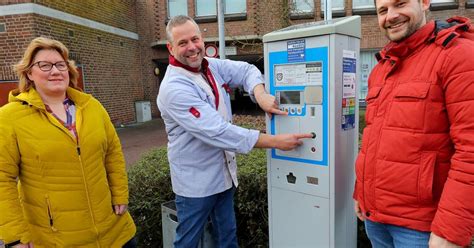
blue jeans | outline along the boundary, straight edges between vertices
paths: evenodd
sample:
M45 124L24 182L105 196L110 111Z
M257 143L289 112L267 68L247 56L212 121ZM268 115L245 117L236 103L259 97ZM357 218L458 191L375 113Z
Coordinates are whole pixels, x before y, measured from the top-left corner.
M424 232L411 229L403 227L393 225L374 222L367 219L365 221L365 227L368 238L369 238L373 248L394 248L392 247L401 248L427 248L430 236L430 232Z
M136 237L134 237L127 242L127 243L122 246L122 248L136 248L137 246L137 241Z
M176 195L176 203L178 222L179 223L176 232L176 238L174 242L175 248L194 248L198 246L201 237L206 223L210 217L212 222L213 236L216 243L216 247L221 248L237 248L238 246L236 231L236 221L235 217L233 199L235 187L230 188L230 189L220 193L206 197L198 198L185 197Z

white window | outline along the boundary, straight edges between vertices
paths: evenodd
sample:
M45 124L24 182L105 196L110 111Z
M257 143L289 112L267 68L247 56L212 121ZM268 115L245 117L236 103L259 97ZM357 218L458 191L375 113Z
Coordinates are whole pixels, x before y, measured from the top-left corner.
M226 0L224 1L225 9L225 14L235 14L246 13L246 0Z
M331 0L332 6L332 8L333 12L335 10L344 10L344 0ZM325 10L325 1L323 0L321 0L321 9L323 13Z
M216 0L197 0L195 1L196 9L196 17L211 16L216 16L217 14L217 4ZM223 1L224 7L224 13L227 14L235 14L246 13L246 0L225 0Z
M375 0L353 0L353 9L364 9L375 8L374 1Z
M452 3L455 1L453 0L431 0L431 4L442 3Z
M217 5L216 0L196 0L195 5L196 3L196 16L200 17L205 16L216 16L217 10Z
M290 8L291 8L291 14L299 15L300 14L310 14L314 13L314 1L312 0L292 0Z
M368 78L373 68L377 63L377 61L375 55L378 51L376 50L368 50L366 51L360 51L360 74L359 99L360 101L364 101L367 95L368 89Z
M179 15L188 15L187 6L187 0L168 0L168 17L170 18Z

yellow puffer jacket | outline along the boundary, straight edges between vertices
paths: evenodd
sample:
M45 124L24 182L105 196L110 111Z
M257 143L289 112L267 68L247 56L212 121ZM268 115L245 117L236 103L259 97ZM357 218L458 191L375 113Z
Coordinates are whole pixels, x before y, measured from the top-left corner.
M23 243L32 242L35 247L120 247L134 236L136 228L129 213L119 216L114 214L113 205L128 204L128 184L124 160L119 139L106 111L100 103L89 95L70 88L66 91L69 97L76 105L76 126L79 138L77 142L73 135L52 115L48 113L38 93L33 89L17 95L10 94L8 104L0 108L0 239L7 243L19 240Z

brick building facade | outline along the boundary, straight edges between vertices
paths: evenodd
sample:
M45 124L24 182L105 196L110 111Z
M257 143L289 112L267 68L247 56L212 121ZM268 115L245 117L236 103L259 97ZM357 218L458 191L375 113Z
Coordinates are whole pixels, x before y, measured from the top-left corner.
M6 92L15 86L17 79L12 70L12 65L18 62L31 38L45 36L60 40L70 49L71 55L82 71L84 90L99 99L108 111L115 124L136 122L134 102L143 100L150 101L153 115L159 116L155 101L159 85L168 64L168 53L166 47L166 24L170 17L177 14L186 14L194 18L199 23L207 46L218 46L218 31L215 0L83 0L79 1L67 0L0 0L0 106L5 103ZM255 64L264 74L262 35L293 24L323 20L321 0L224 0L225 10L226 53L227 58L246 61ZM364 91L368 75L375 62L373 54L387 42L378 29L373 0L333 0L333 17L356 15L362 15L361 66L361 98L365 96ZM433 0L429 18L444 19L455 14L474 18L474 0Z
M293 24L323 20L324 16L321 4L325 0L224 0L224 5L231 4L234 9L226 10L230 12L225 14L225 26L226 46L231 48L227 58L248 61L255 64L263 71L263 55L262 36L272 31L280 29ZM153 46L159 56L154 60L159 67L163 68L167 65L166 40L165 26L170 17L175 14L186 14L194 18L200 26L207 45L212 44L218 46L218 37L216 12L215 7L201 7L205 4L216 1L210 0L156 0L161 7L157 14L158 36ZM362 19L361 59L360 88L360 98L365 99L368 75L376 62L374 54L387 43L387 39L382 35L378 27L376 14L373 0L332 0L333 12L333 18L354 15L360 15ZM466 16L472 20L474 16L474 0L431 0L431 7L427 19L446 19L451 16L458 15ZM234 7L239 4L245 8Z
M82 80L84 91L93 95L104 105L116 125L135 121L135 101L144 100L154 101L157 91L157 78L153 75L152 52L147 39L152 39L145 29L138 30L139 25L145 25L147 21L146 13L149 9L138 4L134 1L98 1L92 0L70 1L45 0L23 1L0 0L0 23L3 27L0 31L0 88L8 88L18 80L11 67L19 61L28 43L34 38L40 36L53 38L61 41L69 48L71 57L82 71ZM157 114L156 107L153 113ZM153 14L147 14L153 18Z

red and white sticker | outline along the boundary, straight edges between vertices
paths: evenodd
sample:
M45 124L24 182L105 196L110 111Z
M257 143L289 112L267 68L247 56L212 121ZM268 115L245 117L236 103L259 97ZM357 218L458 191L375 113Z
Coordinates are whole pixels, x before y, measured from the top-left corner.
M200 113L196 108L192 107L189 109L189 111L194 117L199 118L200 118Z

